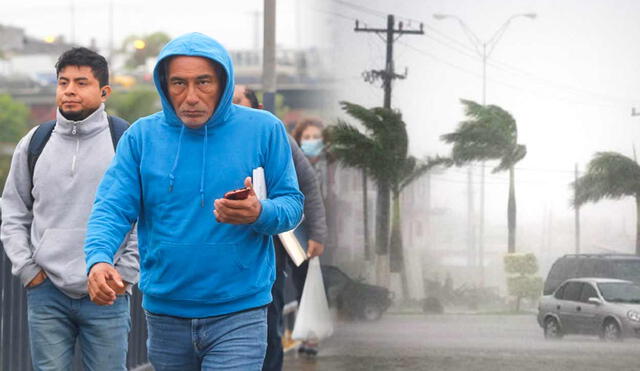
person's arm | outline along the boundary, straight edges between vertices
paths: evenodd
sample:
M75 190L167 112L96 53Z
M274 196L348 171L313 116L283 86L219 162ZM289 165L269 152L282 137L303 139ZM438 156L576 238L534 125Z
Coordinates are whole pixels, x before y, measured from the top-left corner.
M134 224L129 234L128 234L126 242L121 254L114 265L116 269L122 278L122 280L129 284L133 285L137 283L139 279L139 258L137 234L137 224Z
M264 158L262 163L265 171L265 180L267 192L267 199L258 200L253 189L246 200L232 200L223 198L214 200L214 214L218 222L233 224L251 224L256 232L266 235L274 235L291 230L298 224L302 216L302 210L304 197L298 188L298 184L284 127L280 122L275 122L271 131L266 138ZM251 178L247 177L244 183L246 187L252 188Z
M253 224L254 230L262 234L273 235L288 231L296 227L302 216L304 197L299 189L290 147L284 126L278 121L273 127L268 140L268 149L264 162L265 177L267 193L267 199L261 200L262 210L258 218Z
M304 196L304 221L309 240L307 252L310 257L322 255L327 234L327 229L325 209L315 171L310 163L293 138L289 135L289 141L292 153L295 168L300 189Z
M44 280L42 269L35 263L32 254L30 234L33 217L32 209L33 203L31 192L32 181L28 163L28 147L35 128L30 133L20 140L15 149L2 195L2 216L1 239L6 253L12 264L12 273L19 277L24 286L29 286L34 279Z
M131 229L139 214L141 201L139 164L140 158L136 139L132 133L136 130L135 124L123 134L112 162L105 174L97 190L96 197L88 223L84 249L87 268L89 276L89 292L91 299L96 303L102 305L112 304L115 300L117 294L106 281L113 280L118 288L125 287L120 274L113 266L113 257L126 235Z

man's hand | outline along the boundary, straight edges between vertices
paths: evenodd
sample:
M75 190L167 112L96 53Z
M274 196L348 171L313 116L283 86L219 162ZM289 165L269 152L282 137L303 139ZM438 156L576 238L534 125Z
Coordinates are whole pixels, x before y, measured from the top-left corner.
M39 285L45 281L47 277L45 272L43 270L39 270L41 271L29 282L27 286L28 288L32 288Z
M323 254L325 246L322 244L313 240L308 240L307 255L308 258L310 259L317 256L321 256Z
M250 193L247 199L243 200L231 200L222 198L214 200L214 210L213 212L218 222L232 224L250 224L256 221L260 214L262 206L255 193L252 187L251 177L247 177L244 182L245 186L251 189Z
M115 291L116 295L121 295L125 294L126 290L132 285L130 283L126 281L122 281L124 285L123 287L118 286L117 282L115 280L109 279L105 281L108 284L111 289Z
M88 289L91 301L99 305L112 305L116 299L117 292L124 292L125 285L116 269L111 265L107 263L97 263L91 267L88 279Z

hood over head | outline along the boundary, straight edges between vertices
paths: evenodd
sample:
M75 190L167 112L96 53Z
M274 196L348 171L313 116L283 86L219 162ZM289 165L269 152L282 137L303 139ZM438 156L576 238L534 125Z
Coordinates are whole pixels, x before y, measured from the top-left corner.
M162 108L167 122L172 125L184 125L176 113L167 94L166 68L168 60L174 56L188 56L203 57L211 60L220 66L224 72L226 76L219 76L224 88L213 114L203 126L211 127L224 122L233 108L232 102L234 87L234 75L232 61L226 49L219 43L215 40L203 34L194 32L183 35L172 40L164 46L159 55L154 71L154 82L161 99Z

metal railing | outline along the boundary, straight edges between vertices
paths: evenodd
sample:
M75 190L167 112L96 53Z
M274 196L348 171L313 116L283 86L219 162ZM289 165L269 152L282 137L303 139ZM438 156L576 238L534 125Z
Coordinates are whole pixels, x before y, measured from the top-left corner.
M26 294L18 278L11 274L11 264L0 243L0 295L0 371L32 371L29 349L27 319ZM127 364L128 368L132 369L147 363L147 351L146 346L147 332L144 312L141 307L142 295L135 286L130 302L131 306L131 320L132 326L129 337ZM73 371L81 371L82 367L79 352L76 350Z

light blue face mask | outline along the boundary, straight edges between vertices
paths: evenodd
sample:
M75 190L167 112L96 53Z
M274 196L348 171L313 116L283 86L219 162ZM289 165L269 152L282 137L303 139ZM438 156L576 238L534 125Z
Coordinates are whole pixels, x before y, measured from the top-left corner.
M315 157L319 156L324 148L324 143L323 145L322 139L315 139L311 140L301 140L301 149L307 157Z

